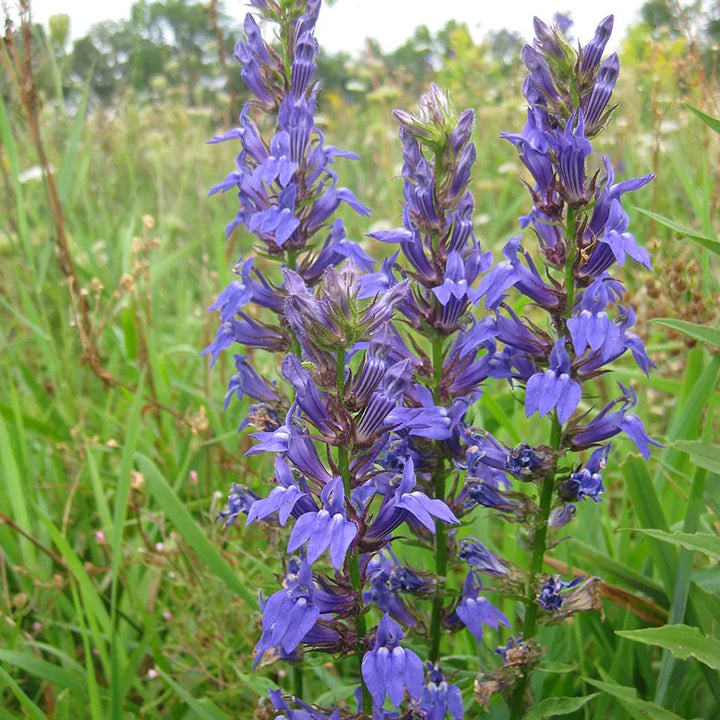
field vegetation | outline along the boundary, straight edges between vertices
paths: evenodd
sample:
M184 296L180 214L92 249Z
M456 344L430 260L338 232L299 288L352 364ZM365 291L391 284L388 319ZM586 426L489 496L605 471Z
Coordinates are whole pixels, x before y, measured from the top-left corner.
M245 406L222 407L230 360L223 357L212 370L201 352L216 335L217 318L205 310L230 281L234 260L250 251L249 237L238 231L226 242L224 228L236 211L234 196L206 199L208 189L234 167L234 147L204 143L231 126L230 109L245 93L229 52L226 77L216 51L232 47L233 24L216 24L196 5L197 32L178 22L171 39L156 42L152 62L122 70L123 47L114 66L107 64L112 27L68 46L63 28L9 31L1 54L5 72L0 88L0 570L0 716L10 718L265 718L262 699L290 667L277 662L252 671L253 649L259 636L258 589L273 592L285 540L272 526L237 524L226 530L216 521L232 481L260 490L271 471L269 461L244 456L249 440L237 431ZM718 226L720 192L717 51L714 15L688 17L669 11L630 28L619 49L622 70L613 129L599 141L625 178L655 172L657 180L633 198L633 233L650 250L654 268L625 274L641 334L658 369L647 380L628 362L599 382L600 402L618 381L638 389L642 419L650 434L664 443L646 464L624 439L604 477L606 492L602 506L583 505L552 561L558 571L602 576L603 613L587 613L556 629L534 688L537 698L597 696L566 716L574 718L720 718L720 595L720 524ZM320 109L327 142L359 153L360 162L338 162L340 177L373 212L370 222L350 213L344 218L351 238L398 225L401 209L401 148L390 111L411 108L432 79L448 90L456 106L476 109L475 230L485 249L498 255L528 203L516 154L499 132L519 132L525 121L518 37L503 32L475 43L463 25L452 22L436 37L420 29L402 50L385 55L371 42L363 58L323 57ZM475 423L518 441L541 442L541 434L507 386L498 385L474 407ZM320 704L347 702L354 687L346 665L308 658L303 682ZM457 636L455 683L465 690L504 637L488 632L482 644ZM479 514L472 529L511 561L522 553L508 529L485 522ZM687 634L656 639L633 632L673 623L688 626ZM387 249L366 238L366 252L380 260ZM504 718L508 710L498 701L487 716ZM475 703L465 709L468 719L484 715ZM419 548L416 563L429 561Z

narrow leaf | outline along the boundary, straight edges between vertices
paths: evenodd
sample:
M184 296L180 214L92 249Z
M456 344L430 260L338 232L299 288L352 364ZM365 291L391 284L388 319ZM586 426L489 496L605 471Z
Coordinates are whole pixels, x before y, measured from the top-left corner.
M669 318L655 318L653 322L684 334L696 340L707 343L716 347L720 347L720 329L710 327L681 320Z
M677 449L690 455L692 462L696 465L716 474L720 474L720 446L716 445L711 445L701 441L678 441L674 445Z
M590 701L599 696L598 692L587 696L578 698L570 697L547 698L531 708L524 716L524 720L541 720L546 717L559 716L569 714L578 710Z
M637 532L667 543L682 547L689 550L701 552L716 560L720 560L720 537L710 533L697 533L691 534L679 532L667 532L651 529L635 529L625 528L622 530L629 530L633 532Z
M681 720L680 716L653 703L639 699L635 688L608 682L604 682L594 679L588 678L584 678L585 682L614 697L619 701L632 717L641 720L646 720L651 717L654 720Z
M720 134L720 119L713 117L694 107L687 103L683 103L684 106L694 114L703 122L715 132Z
M200 700L193 697L167 674L158 667L157 671L174 691L180 699L189 706L197 718L204 720L230 720L230 717L223 712L216 706L206 699Z
M623 465L622 469L633 504L641 524L646 527L668 531L668 525L645 461L631 455ZM675 550L657 541L651 541L648 545L650 555L656 566L667 595L671 598L677 560L677 554Z
M256 597L243 583L234 569L227 563L200 528L156 467L147 457L139 454L136 456L138 465L144 476L149 490L159 505L174 524L179 532L194 550L199 558L234 592L243 598L253 608L257 603Z
M75 160L82 136L82 132L85 120L90 88L93 72L90 72L84 85L83 93L79 103L75 111L75 118L70 135L66 143L66 147L58 182L58 190L61 202L67 202L69 199L68 194L69 190L72 185L72 177L75 164Z
M720 242L716 239L702 234L684 226L656 213L641 208L635 207L633 209L649 217L658 223L697 243L714 254L720 254Z
M59 690L66 688L78 691L84 694L86 693L85 678L47 661L32 655L10 650L0 649L0 661L17 667L26 672L52 684Z
M8 685L27 715L32 720L47 720L47 716L43 712L25 693L13 678L0 666L0 678Z
M701 634L698 628L680 624L677 625L668 625L657 628L648 628L630 631L616 631L616 635L638 642L650 645L656 645L668 649L678 658L683 660L692 657L713 669L720 670L720 640Z

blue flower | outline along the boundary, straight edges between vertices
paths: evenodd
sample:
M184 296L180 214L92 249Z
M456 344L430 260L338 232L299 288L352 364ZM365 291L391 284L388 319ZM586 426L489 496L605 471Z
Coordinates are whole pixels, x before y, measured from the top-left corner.
M584 579L582 576L575 578L571 581L566 582L561 580L558 575L548 577L541 587L540 592L537 597L537 602L541 607L549 612L556 612L560 610L564 602L563 590L575 587Z
M560 338L555 344L550 355L550 368L543 373L536 373L527 381L525 405L527 418L535 412L542 416L550 412L553 408L557 408L558 420L562 425L569 419L579 404L581 397L581 385L570 378L570 359L565 347L565 338Z
M307 558L309 563L315 562L325 550L329 548L331 561L336 571L342 568L349 547L358 532L357 525L347 519L345 507L345 498L342 478L338 477L329 482L323 489L321 496L323 507L319 511L305 513L297 519L289 540L287 552L293 552L307 542Z
M255 648L254 668L258 665L266 651L275 648L281 648L283 652L290 653L297 647L308 632L313 628L320 614L320 609L312 602L312 571L309 563L303 562L298 576L290 579L288 586L270 596L264 606L262 624L263 633Z
M564 134L557 136L558 154L558 176L565 191L567 201L571 204L575 204L585 201L585 160L593 151L590 143L585 136L585 124L582 111L579 110L576 118L575 114L571 115L567 123Z
M510 287L514 286L522 293L530 298L543 308L555 308L559 303L559 299L555 291L543 281L528 253L519 247L523 236L516 236L506 243L503 249L503 254L507 260L499 263L489 272L484 276L478 287L479 294L485 297L486 309L495 310L505 298L505 293ZM520 259L519 254L525 259L527 266L523 265Z
M406 688L411 700L420 700L423 688L423 668L421 659L412 651L402 648L399 643L404 637L401 627L386 613L378 626L374 647L364 655L361 666L362 676L375 704L382 708L386 695L395 707L399 707L403 701Z
M614 21L614 15L609 15L600 22L596 29L593 39L584 46L581 51L579 61L579 73L586 74L594 70L600 61L606 45L612 32Z
M578 472L572 473L569 479L560 486L559 493L562 499L566 501L576 500L581 501L587 497L592 499L596 502L600 502L605 490L602 481L601 472L605 465L611 444L595 449L591 455L585 467Z
M482 583L477 572L471 571L466 577L461 598L455 612L457 616L480 643L482 639L484 625L497 630L500 623L509 628L510 624L506 616L485 598L480 596L479 592L482 588Z
M505 469L515 477L522 478L533 475L535 471L542 467L544 458L529 445L523 442L518 445L506 455Z
M370 588L363 592L363 600L367 603L374 602L379 609L388 614L395 620L407 626L415 626L417 622L400 597L400 593L422 592L429 588L430 584L411 570L400 565L391 551L384 550L374 554L367 566L367 575L370 581Z
M267 499L258 498L249 509L246 526L256 520L263 520L277 513L280 525L284 526L291 514L297 518L304 514L316 512L317 508L309 493L307 486L303 479L301 488L282 457L275 457L275 478L279 486L272 489Z
M244 486L232 483L231 489L228 495L228 509L218 513L218 521L225 520L222 527L226 528L235 523L238 517L242 513L248 513L252 505L259 497L254 491Z
M261 377L257 372L247 361L250 357L236 354L233 357L238 374L233 375L228 384L228 391L225 396L224 403L225 410L234 395L239 399L246 395L258 401L272 404L280 399L276 389Z
M433 666L428 662L425 666L429 672L428 683L423 687L422 698L420 704L420 709L425 712L426 720L443 720L449 712L456 720L463 720L463 705L461 693L457 686L447 683L438 663Z
M642 422L638 416L627 411L637 404L637 395L633 389L620 385L623 395L607 404L590 422L583 426L573 426L569 433L572 446L577 449L586 448L610 438L624 431L628 435L645 459L649 459L650 451L648 445L652 444L661 447L661 443L652 439L645 430Z
M548 520L548 526L555 528L562 528L573 520L576 514L577 510L576 506L571 503L567 503L554 508L551 513Z
M401 481L397 487L393 496L386 496L382 506L373 522L367 530L366 537L371 538L384 538L409 517L423 525L431 532L435 533L435 526L433 518L452 524L459 524L458 520L447 505L441 499L432 499L420 491L414 490L416 483L413 459L408 458L405 464Z
M510 570L505 563L492 553L479 541L476 538L467 536L461 540L458 558L466 562L469 566L489 575L499 577L510 575Z
M617 54L613 53L607 59L603 61L598 70L596 81L591 93L587 99L584 109L585 118L588 126L592 128L600 122L603 113L612 94L619 74L620 66Z
M292 698L295 704L301 708L301 710L294 710L284 701L281 690L276 690L270 689L269 694L274 709L283 712L283 716L277 716L276 720L308 720L340 720L339 711L335 708L329 716L308 705L297 698Z
M361 444L369 441L378 433L383 431L386 426L385 421L391 411L396 407L411 379L412 369L409 359L404 359L394 364L385 371L379 389L372 394L365 410L356 429L356 441Z
M524 506L521 501L507 495L500 490L496 484L484 479L469 480L465 486L464 491L466 498L463 503L464 507L469 508L475 505L479 505L503 512L512 514L522 512Z

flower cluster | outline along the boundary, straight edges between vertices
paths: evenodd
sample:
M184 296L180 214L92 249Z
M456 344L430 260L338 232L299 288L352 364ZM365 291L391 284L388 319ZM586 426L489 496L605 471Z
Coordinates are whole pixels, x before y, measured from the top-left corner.
M267 495L234 483L220 518L227 528L245 514L247 522L289 526L281 587L259 603L263 615L254 666L278 660L300 664L304 652L324 652L353 659L347 670L357 678L356 707L317 708L272 690L271 701L278 718L462 718L462 693L441 671L443 637L467 630L477 642L512 625L488 592L525 598L524 621L500 652L502 667L478 676L475 696L486 706L494 692L506 696L513 719L523 716L528 675L543 653L534 638L538 622L556 623L579 611L598 608L597 578L566 579L542 574L542 560L551 535L572 521L578 501L601 501L611 438L624 431L646 457L653 442L632 410L638 399L630 388L597 412L592 405L592 382L628 350L644 373L653 367L639 338L630 331L635 318L611 269L629 258L648 267L650 258L629 232L621 195L649 183L650 177L616 183L609 160L595 161L591 141L609 120L611 95L620 68L615 54L602 61L613 18L602 21L592 42L574 51L559 30L535 20L536 41L523 50L528 120L522 134L506 134L530 174L531 211L519 221L523 233L506 243L500 263L482 250L473 230L475 201L469 185L477 151L472 140L473 112L456 113L447 96L433 84L416 114L396 110L403 152L403 226L371 234L372 239L400 247L378 270L359 244L347 240L341 220L331 218L340 203L368 212L330 168L336 158L353 156L328 146L314 122L318 0L252 0L256 15L279 26L280 48L265 41L252 14L245 19L246 39L235 48L245 81L255 97L242 110L239 127L217 139L241 141L236 170L210 192L238 189L239 209L227 232L242 226L256 237L262 257L281 266L272 278L253 256L237 262L235 280L210 308L221 313L217 339L205 350L214 358L235 343L280 354L280 376L271 381L253 369L249 356L237 354L226 400L246 396L253 401L240 427L253 426L251 454L271 454L273 471ZM506 381L523 396L526 415L551 416L550 444L507 446L484 430L470 425L468 411L490 380ZM517 525L532 552L528 569L518 568L458 526L480 506ZM272 116L275 134L265 140L252 113ZM568 465L569 454L592 449L587 460ZM511 292L525 297L523 316L511 304ZM530 234L540 243L535 258L523 243Z
M241 226L255 236L261 254L294 270L310 285L317 283L326 268L336 266L351 257L361 269L370 270L373 261L358 244L347 239L343 221L332 217L341 203L364 215L370 214L349 189L339 185L333 165L338 158L358 159L356 155L325 144L323 134L314 122L317 88L314 78L319 47L314 32L321 0L286 3L258 0L251 2L261 20L278 23L287 41L279 52L266 41L252 12L246 16L244 26L246 39L238 42L234 54L242 66L242 76L254 96L242 108L237 127L209 142L217 143L234 140L241 143L234 170L210 190L210 195L236 189L240 208L225 230L228 237ZM282 277L267 277L255 258L239 259L233 270L238 277L219 296L210 309L220 311L222 323L214 341L206 350L215 362L220 352L236 343L277 352L288 351L293 340L284 318L286 291ZM241 356L235 356L239 374L230 383L231 394L257 396L259 390ZM246 309L250 302L270 315L262 320ZM274 120L273 134L266 138L261 130L269 118ZM259 385L263 403L269 392Z

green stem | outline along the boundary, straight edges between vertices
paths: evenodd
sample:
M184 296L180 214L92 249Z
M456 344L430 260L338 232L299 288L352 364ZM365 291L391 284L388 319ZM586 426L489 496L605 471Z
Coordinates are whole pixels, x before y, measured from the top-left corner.
M299 664L293 664L292 669L293 695L299 699L303 699L303 667Z
M433 600L431 617L429 658L432 663L438 662L440 654L441 624L444 582L447 569L447 536L445 523L440 520L435 520L435 571L437 582L437 592ZM436 404L440 404L440 385L442 374L443 337L439 336L433 339L433 397ZM446 476L444 459L439 458L437 468L433 476L434 492L435 498L445 501L446 486L445 482Z
M555 480L555 468L543 479L540 500L540 510L538 522L533 539L533 552L531 558L525 601L525 616L522 629L523 640L528 640L535 635L538 607L536 600L536 583L537 575L541 572L546 548L548 524L552 503ZM511 715L511 720L520 720L524 713L524 701L526 690L529 680L529 674L527 671L522 679L518 684L512 696L510 705ZM557 413L553 411L550 441L550 447L559 451L561 440L562 427L557 418Z
M565 285L567 296L565 312L565 317L570 317L575 303L575 278L574 271L577 254L577 244L576 240L577 222L576 211L572 208L568 206L566 216L566 237L567 243L566 248L565 271Z
M355 617L355 624L357 640L356 655L361 666L364 653L364 640L367 634L367 626L366 617L362 609L362 584L359 566L359 554L356 549L347 561L351 583L357 594L360 610ZM352 490L351 484L350 461L350 444L339 445L337 450L339 471L342 478L347 503L349 501ZM336 355L336 381L340 402L344 406L345 370L345 350L339 350ZM372 699L365 682L361 676L362 697L360 711L370 713L372 709Z

